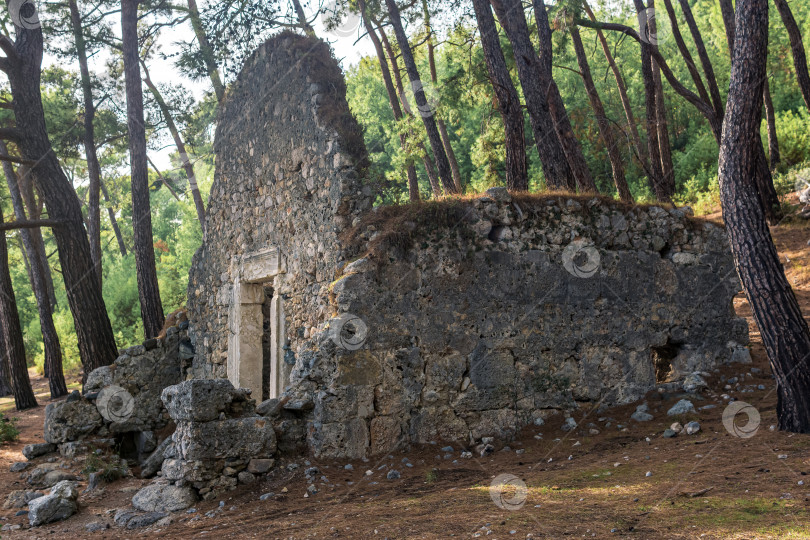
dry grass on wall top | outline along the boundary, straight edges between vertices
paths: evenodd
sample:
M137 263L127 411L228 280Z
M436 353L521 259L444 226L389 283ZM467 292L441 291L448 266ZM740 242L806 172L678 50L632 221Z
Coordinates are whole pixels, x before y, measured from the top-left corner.
M383 206L365 214L357 225L344 230L340 236L342 242L360 257L367 256L374 258L392 248L402 252L408 251L417 240L427 238L432 231L454 229L467 218L474 200L486 195L482 193L443 198L439 200ZM551 201L556 201L562 205L569 200L576 200L587 210L587 202L597 199L603 204L621 212L627 213L635 208L645 209L655 206L669 210L674 207L669 204L628 204L607 196L590 194L579 195L560 191L539 193L512 193L512 202L518 205L523 213L544 207ZM714 221L691 217L687 221L688 226L694 230L700 229L706 223L723 226ZM372 226L378 234L368 243L364 240L362 234ZM459 233L469 232L467 227L459 227Z

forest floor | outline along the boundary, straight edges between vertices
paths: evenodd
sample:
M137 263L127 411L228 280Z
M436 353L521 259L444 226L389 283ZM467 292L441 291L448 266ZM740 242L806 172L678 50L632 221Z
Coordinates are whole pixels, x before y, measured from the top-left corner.
M459 446L451 453L431 445L364 462L352 461L353 470L346 470L347 461L311 461L329 481L316 481L319 492L306 498L305 460L295 469L282 462L270 476L250 486L244 486L213 501L199 503L194 513L180 512L171 517L171 523L130 532L112 526L114 511L127 506L134 492L148 481L129 477L80 497L80 513L62 522L27 530L27 516L15 516L15 510L0 510L0 524L24 526L7 534L9 538L122 538L126 537L201 538L434 538L489 536L495 538L585 537L590 538L810 538L810 436L774 431L776 398L775 387L759 335L744 297L735 300L736 311L750 320L752 365L726 365L708 380L710 389L694 402L698 413L674 419L665 413L681 396L652 392L646 398L655 420L641 423L629 420L636 404L601 412L580 410L574 417L583 426L594 423L596 431L562 432L562 416L552 417L544 426L527 428L505 449L502 442L491 456L461 459ZM788 276L805 313L810 314L810 222L788 220L772 230ZM26 488L18 473L8 473L10 464L24 460L20 450L26 444L42 441L42 427L47 395L40 395L40 408L15 414L21 432L19 441L0 447L0 502L12 490ZM760 427L750 439L734 436L723 426L724 393L751 404L761 415ZM526 483L525 504L518 510L503 509L491 499L490 484L500 474L513 474ZM698 420L702 429L697 434L663 438L662 433L674 421ZM743 393L725 388L733 376L753 392ZM89 534L84 527L93 521L111 525L111 529ZM519 492L507 491L501 499L518 503ZM401 473L401 479L388 480L385 475L393 468ZM42 378L34 378L39 391L46 391ZM270 492L275 495L260 501L260 495Z

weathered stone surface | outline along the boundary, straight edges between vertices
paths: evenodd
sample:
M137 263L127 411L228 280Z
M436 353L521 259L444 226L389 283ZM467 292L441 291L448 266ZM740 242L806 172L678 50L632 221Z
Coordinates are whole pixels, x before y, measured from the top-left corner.
M48 404L45 411L44 437L47 442L55 444L80 440L89 436L103 426L103 420L95 405L87 401L80 400L70 402L66 401Z
M51 494L32 500L29 504L29 522L32 527L63 520L68 518L77 512L78 508L75 500L63 498L56 494Z
M136 509L146 512L172 512L188 508L194 504L198 499L194 490L189 487L182 487L157 483L153 483L143 488L133 496L132 503Z
M354 136L339 70L322 44L284 34L263 45L247 62L220 113L216 140L217 168L211 194L205 242L193 259L188 292L190 334L196 353L191 372L194 377L246 381L257 401L279 397L259 407L277 426L280 448L297 449L292 441L303 437L316 456L340 458L387 452L410 442L508 437L550 411L572 411L583 403L613 405L637 401L658 384L746 357L747 322L734 315L732 301L740 288L723 228L689 218L689 210L624 205L596 197L588 200L559 197L515 199L503 189L491 189L483 197L442 207L443 217L392 215L389 222L364 220L374 194L362 182L365 154ZM231 454L218 440L231 437L253 457L261 440L215 416L233 414L203 403L198 418L195 407L179 407L175 444L181 460L221 459ZM294 54L302 46L323 51L318 68ZM272 381L267 380L262 343L269 336ZM256 101L256 87L269 91ZM328 117L346 120L340 129ZM283 73L285 86L272 84Z
M14 462L9 468L10 472L20 472L24 470L30 466L31 464L27 462Z
M32 500L43 496L44 494L38 491L16 490L9 493L3 505L3 509L17 509L25 507Z
M250 460L247 467L247 471L254 474L265 474L271 470L275 463L275 459L266 459L256 458Z
M37 457L50 453L55 452L57 448L55 444L49 443L36 443L24 446L22 452L25 457L29 460L35 459Z
M97 449L106 449L114 447L116 443L115 439L105 438L107 439L89 439L84 441L68 442L60 444L59 449L60 454L64 457L71 458L81 454L87 453Z
M165 454L172 441L172 437L166 437L141 465L141 478L148 478L155 475L160 470L165 458Z
M667 416L673 416L691 413L695 413L695 409L693 403L686 399L681 399L667 411Z
M205 460L248 457L270 458L276 452L276 436L272 425L267 419L257 416L209 422L191 422L178 425L174 438L181 458L187 460Z
M252 413L252 403L244 390L235 388L229 380L225 379L212 380L196 379L191 379L164 389L162 396L163 401L171 417L176 421L208 422L219 419L222 412L229 415L238 414Z
M75 481L64 480L59 482L51 488L50 494L58 496L61 498L74 501L78 499L79 494L78 485Z

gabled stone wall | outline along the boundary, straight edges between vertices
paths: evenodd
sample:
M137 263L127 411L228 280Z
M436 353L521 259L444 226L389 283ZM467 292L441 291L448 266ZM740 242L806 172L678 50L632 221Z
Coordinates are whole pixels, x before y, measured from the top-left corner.
M359 180L367 160L362 134L345 101L345 81L327 43L286 32L267 41L252 55L230 90L219 115L215 146L216 170L208 207L204 243L192 262L188 292L188 310L197 357L190 374L196 377L226 377L229 333L238 332L228 314L234 300L234 286L243 267L251 256L272 247L279 249L282 272L268 279L286 314L277 345L290 366L293 362L291 352L318 324L330 318L327 287L345 260L336 236L360 214L371 207L371 191ZM235 301L245 301L246 294Z
M366 161L358 126L348 111L343 80L327 46L320 41L283 33L267 42L248 61L221 111L216 141L217 169L210 199L204 243L194 258L189 287L188 310L196 356L188 377L228 378L260 401L257 371L263 370L256 352L262 316L271 313L275 365L285 392L257 407L257 413L273 418L279 453L300 451L303 439L317 456L354 457L387 452L407 443L446 440L468 444L485 436L509 437L527 423L538 423L553 412L632 402L663 381L676 381L693 371L710 370L722 362L747 359L748 325L734 314L732 298L740 290L723 228L689 218L687 211L626 205L596 197L512 196L496 187L481 198L371 211L372 192L361 182ZM258 307L264 285L272 286L274 305L263 311Z

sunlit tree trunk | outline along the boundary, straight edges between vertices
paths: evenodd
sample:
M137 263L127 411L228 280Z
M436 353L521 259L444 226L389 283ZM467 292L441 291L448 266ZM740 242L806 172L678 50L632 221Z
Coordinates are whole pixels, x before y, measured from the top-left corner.
M157 277L153 241L149 189L143 102L142 83L139 60L137 21L139 0L122 0L121 20L123 57L127 103L127 118L129 138L132 208L132 225L134 236L134 248L140 304L145 337L150 338L157 336L162 329L164 318Z
M777 383L777 422L781 430L804 433L810 433L810 331L786 276L767 224L755 182L758 157L757 148L761 148L760 132L763 83L766 77L766 62L768 38L768 0L738 0L734 48L729 91L722 133L719 162L720 195L724 220L737 270L749 302Z
M571 25L570 32L580 71L589 100L595 116L600 135L605 145L611 165L614 182L621 200L632 204L634 200L627 183L621 154L611 125L606 115L604 107L593 80L586 54L580 35L579 28L575 25Z

